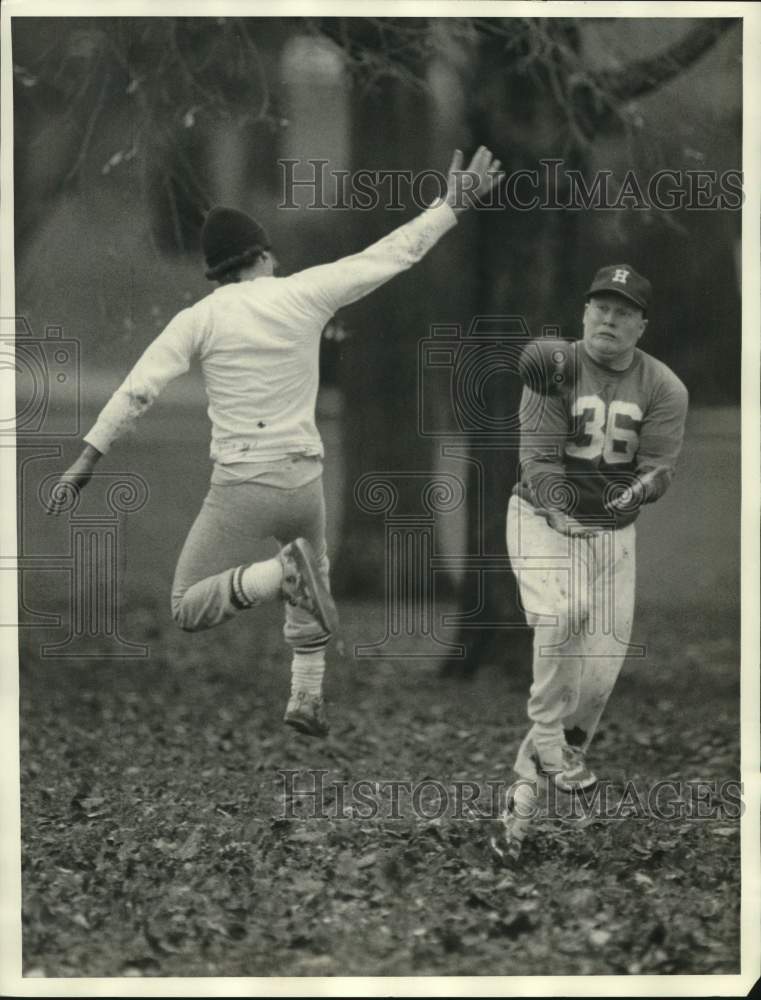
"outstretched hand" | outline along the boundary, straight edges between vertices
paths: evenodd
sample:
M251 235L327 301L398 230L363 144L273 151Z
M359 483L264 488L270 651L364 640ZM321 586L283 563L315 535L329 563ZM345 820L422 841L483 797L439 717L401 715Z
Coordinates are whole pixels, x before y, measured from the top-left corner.
M455 150L448 172L446 202L456 214L463 212L487 195L504 177L504 173L500 170L501 164L486 147L480 146L472 158L467 169L463 170L463 154L461 150Z

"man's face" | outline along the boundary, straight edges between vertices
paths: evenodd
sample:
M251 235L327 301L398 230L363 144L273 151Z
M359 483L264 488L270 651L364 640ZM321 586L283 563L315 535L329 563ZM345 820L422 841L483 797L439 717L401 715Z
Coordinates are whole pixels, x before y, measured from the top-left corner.
M647 324L641 309L628 299L614 293L602 292L592 296L585 305L583 316L583 340L592 357L605 363L613 363L630 355L644 332Z

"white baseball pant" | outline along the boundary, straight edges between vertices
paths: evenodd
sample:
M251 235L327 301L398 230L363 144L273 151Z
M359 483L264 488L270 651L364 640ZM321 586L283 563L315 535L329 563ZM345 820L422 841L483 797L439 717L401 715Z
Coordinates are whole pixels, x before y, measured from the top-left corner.
M557 532L527 501L512 495L507 511L507 546L528 624L534 628L533 677L527 712L533 724L519 750L514 770L521 777L536 779L536 772L530 756L532 747L550 746L565 737L570 744L588 748L628 651L633 616L635 589L635 524L619 530L604 530L594 536L575 538Z

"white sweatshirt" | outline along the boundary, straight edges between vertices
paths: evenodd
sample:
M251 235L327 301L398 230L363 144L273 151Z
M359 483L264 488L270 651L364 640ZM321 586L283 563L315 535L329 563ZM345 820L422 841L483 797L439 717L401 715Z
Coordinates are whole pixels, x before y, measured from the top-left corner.
M166 384L188 370L193 355L199 355L212 425L211 456L218 464L272 460L294 453L322 456L323 446L315 424L320 334L337 309L356 301L420 260L457 221L451 207L441 202L361 252L335 262L307 269L288 277L267 277L221 286L194 305L178 313L147 349L101 412L85 440L103 454L149 408Z

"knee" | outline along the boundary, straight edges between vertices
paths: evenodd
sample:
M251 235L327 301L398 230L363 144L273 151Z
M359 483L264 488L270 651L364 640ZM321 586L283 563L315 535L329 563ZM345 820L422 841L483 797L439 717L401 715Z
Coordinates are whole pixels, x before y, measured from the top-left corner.
M326 554L326 556L318 561L318 570L326 587L330 588L330 562Z
M318 570L327 586L330 574L330 561L327 552L327 548L324 544L315 554L315 559Z

